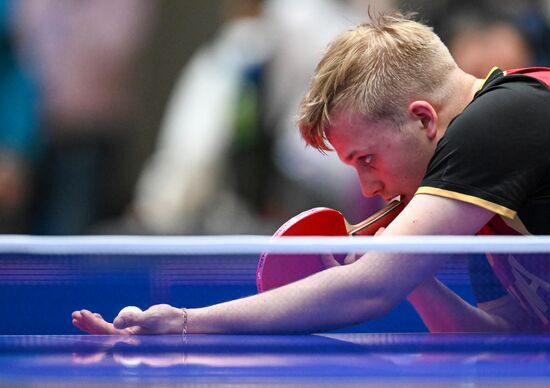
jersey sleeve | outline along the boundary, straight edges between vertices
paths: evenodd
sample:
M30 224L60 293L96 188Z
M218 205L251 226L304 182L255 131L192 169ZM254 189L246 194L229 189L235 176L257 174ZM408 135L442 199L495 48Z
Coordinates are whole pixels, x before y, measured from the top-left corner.
M526 77L521 76L515 81L494 85L483 90L465 110L451 122L445 134L438 143L435 153L428 166L427 171L417 194L431 194L460 200L480 206L508 218L513 218L526 199L535 194L540 182L546 179L549 154L545 144L550 144L550 113L550 91L536 80L525 82Z

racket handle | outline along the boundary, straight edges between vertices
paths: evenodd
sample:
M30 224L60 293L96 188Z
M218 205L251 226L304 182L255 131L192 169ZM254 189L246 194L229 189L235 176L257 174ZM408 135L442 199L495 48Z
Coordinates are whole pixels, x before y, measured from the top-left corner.
M398 199L394 199L383 208L372 215L365 220L355 225L346 225L349 236L373 236L380 228L385 227L391 223L404 208L404 204Z

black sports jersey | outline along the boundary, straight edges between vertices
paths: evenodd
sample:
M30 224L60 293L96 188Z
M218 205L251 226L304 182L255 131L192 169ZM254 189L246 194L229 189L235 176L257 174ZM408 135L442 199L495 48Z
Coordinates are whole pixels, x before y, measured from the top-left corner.
M417 192L451 198L474 204L492 211L501 217L511 228L522 234L550 234L550 90L544 81L524 74L508 74L498 69L494 69L469 105L450 124L437 146L421 185ZM539 319L546 327L550 327L550 260L540 255L487 255L494 274L481 265L471 265L473 286L480 302L497 297L505 291L495 288L488 295L481 283L487 281L493 285L495 275L506 289L530 312ZM537 69L549 75L550 69Z
M481 89L464 111L453 120L438 144L418 193L428 193L461 200L483 207L511 220L515 218L516 230L520 229L519 220L531 234L550 234L550 91L546 85L534 78L523 75L507 75L496 68L490 75Z

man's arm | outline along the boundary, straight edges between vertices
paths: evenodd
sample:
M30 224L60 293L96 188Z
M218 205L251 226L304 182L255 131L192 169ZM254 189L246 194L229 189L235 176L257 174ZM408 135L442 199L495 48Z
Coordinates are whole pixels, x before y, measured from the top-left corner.
M189 310L189 332L292 332L324 330L377 318L387 312L402 300L421 283L434 274L446 258L442 255L415 255L395 253L369 253L350 265L334 267L305 279L266 293L209 307ZM429 195L417 195L393 223L386 228L381 236L422 235L473 235L494 215L489 211L467 203Z
M398 253L380 253L374 252L365 255L352 264L331 268L302 280L264 293L207 307L188 310L188 333L261 333L312 332L330 329L373 319L383 315L405 298L419 285L435 273L447 257L443 255L414 255ZM418 235L440 234L445 235L474 234L494 215L487 210L465 203L429 195L418 195L383 233L383 236ZM154 332L154 322L162 322L162 315L150 318L146 312L114 323L118 329L135 325L145 325ZM182 322L174 322L172 332L181 331Z
M508 294L498 299L498 303L492 304L482 304L477 307L472 306L435 278L431 277L409 294L408 299L422 319L430 332L499 332L530 331L536 328L536 322L528 316L522 308L512 296Z
M408 295L408 299L431 332L475 332L528 330L533 327L533 322L526 318L526 314L513 298L507 297L506 302L493 309L475 307L466 302L455 293L430 275L426 280ZM412 213L405 218L413 221L418 229L414 228L417 234L446 235L473 235L494 216L492 212L464 202L427 195L416 195L411 202L420 205L416 207L408 206L404 211ZM387 231L402 235L407 233L402 229L403 225L391 224L382 235L386 235ZM432 212L415 221L415 209L425 209ZM434 225L440 225L441 231L429 231ZM432 207L437 204L442 207L438 210ZM450 225L442 225L446 218Z
M432 276L430 276L412 292L408 295L408 299L431 332L472 332L521 331L536 330L537 324L524 310L511 295L500 298L497 304L485 303L475 307L466 302L451 290ZM433 204L439 202L442 214L434 213L427 215L427 219L422 219L420 224L435 217L436 221L433 225L441 224L443 218L453 214L456 218L450 221L452 225L445 227L439 232L433 231L427 234L438 235L445 235L475 234L480 227L488 222L493 215L493 213L479 207L455 200L440 198L440 201L434 200ZM418 195L411 201L421 205L417 208L432 209L430 205L435 197L428 195ZM392 224L394 233L399 233L399 229ZM426 231L426 227L421 227L421 231ZM417 209L409 207L408 211ZM485 220L480 225L479 220Z

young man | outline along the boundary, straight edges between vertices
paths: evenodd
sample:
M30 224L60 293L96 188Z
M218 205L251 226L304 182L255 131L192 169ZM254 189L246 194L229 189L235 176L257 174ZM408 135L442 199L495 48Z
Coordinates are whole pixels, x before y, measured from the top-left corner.
M522 75L508 75L495 69L484 82L458 69L447 49L430 28L400 15L386 15L343 34L332 43L318 67L310 88L301 105L300 129L307 143L321 150L334 148L342 161L357 170L365 196L380 195L387 199L400 195L408 206L383 232L382 236L425 235L474 235L496 214L506 219L514 228L541 234L550 232L550 179L547 175L550 165L547 153L550 136L547 125L550 120L550 90L537 79ZM142 313L125 313L116 318L113 325L86 310L73 313L73 323L86 332L120 334L151 333L272 333L321 331L376 318L384 314L405 298L409 299L431 331L515 331L548 329L549 273L531 270L528 263L510 256L508 261L492 261L508 292L502 291L477 307L468 304L432 276L446 259L441 255L425 255L421 258L395 253L368 253L352 264L333 267L305 279L265 293L204 308L182 310L166 305L157 305Z

